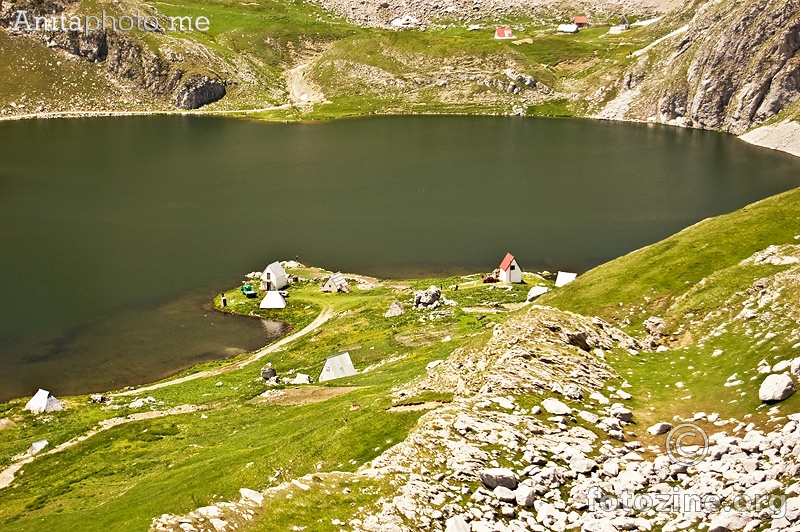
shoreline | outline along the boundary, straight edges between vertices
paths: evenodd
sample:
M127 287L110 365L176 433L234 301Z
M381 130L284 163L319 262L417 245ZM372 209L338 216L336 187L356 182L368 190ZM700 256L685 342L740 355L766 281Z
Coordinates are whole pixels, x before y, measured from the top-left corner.
M221 110L210 111L196 110L109 111L65 111L4 116L0 116L0 122L9 122L27 120L34 120L139 116L203 116L212 117L234 115L248 115L291 108L294 104L289 103L281 105L255 109ZM758 126L743 134L735 136L740 140L752 145L783 152L796 157L800 157L800 123L788 119L777 123ZM439 113L424 115L417 113L408 113L379 115L372 113L339 117L293 120L299 123L312 123L353 118L364 118L379 116L517 116L492 113L484 115L472 113L467 114ZM647 121L624 119L611 119L596 115L566 117L570 119L578 118L605 121L618 121L628 123L651 124ZM267 122L287 122L290 120L270 120L263 117L256 120ZM526 116L520 118L566 118L564 117Z

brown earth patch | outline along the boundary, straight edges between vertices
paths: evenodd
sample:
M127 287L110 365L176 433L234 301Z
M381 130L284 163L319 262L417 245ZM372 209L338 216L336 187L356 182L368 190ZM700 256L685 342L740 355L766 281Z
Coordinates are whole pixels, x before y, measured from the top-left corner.
M247 402L254 404L275 404L283 406L294 406L322 402L327 400L350 392L361 388L359 387L336 387L314 386L302 386L295 388L291 388L268 390L266 397L260 395Z

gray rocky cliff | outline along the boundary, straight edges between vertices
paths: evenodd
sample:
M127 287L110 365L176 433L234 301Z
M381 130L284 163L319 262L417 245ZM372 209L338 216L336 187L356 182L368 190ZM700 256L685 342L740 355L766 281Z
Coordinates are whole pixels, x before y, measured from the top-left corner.
M225 96L225 82L211 71L212 66L207 59L208 53L201 53L207 64L184 61L184 54L165 54L148 46L138 31L115 31L110 29L86 31L14 32L13 28L18 10L26 10L31 21L33 16L52 16L63 13L69 16L74 3L66 0L46 0L42 2L19 2L14 4L4 1L0 5L0 27L17 38L25 37L40 41L49 48L89 62L103 63L110 75L122 84L131 85L144 90L154 98L170 102L180 109L195 109L216 101ZM153 33L162 36L167 21L159 12L149 13L159 19L162 26ZM193 73L187 76L189 70ZM190 49L194 46L187 44Z
M736 2L713 1L702 5L684 33L654 48L627 75L622 84L622 93L635 88L639 93L630 105L626 117L705 129L714 129L739 134L769 119L800 97L800 0L752 1Z

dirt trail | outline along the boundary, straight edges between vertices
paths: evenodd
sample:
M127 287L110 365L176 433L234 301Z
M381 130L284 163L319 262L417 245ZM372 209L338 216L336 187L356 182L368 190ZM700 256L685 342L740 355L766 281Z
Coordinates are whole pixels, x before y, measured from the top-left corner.
M153 411L136 413L125 417L120 417L108 419L99 422L97 427L82 435L76 437L53 448L48 451L26 457L12 464L0 472L0 489L5 488L13 482L16 473L23 467L41 456L53 455L86 440L99 433L109 429L126 423L166 416L184 414L194 412L202 409L203 407L192 405L182 405L163 411Z

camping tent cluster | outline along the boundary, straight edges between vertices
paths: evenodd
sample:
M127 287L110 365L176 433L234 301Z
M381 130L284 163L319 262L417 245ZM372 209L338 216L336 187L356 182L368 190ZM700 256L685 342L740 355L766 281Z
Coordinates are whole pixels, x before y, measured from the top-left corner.
M24 409L36 414L63 410L63 404L47 390L39 389L35 395L28 402L25 406Z

